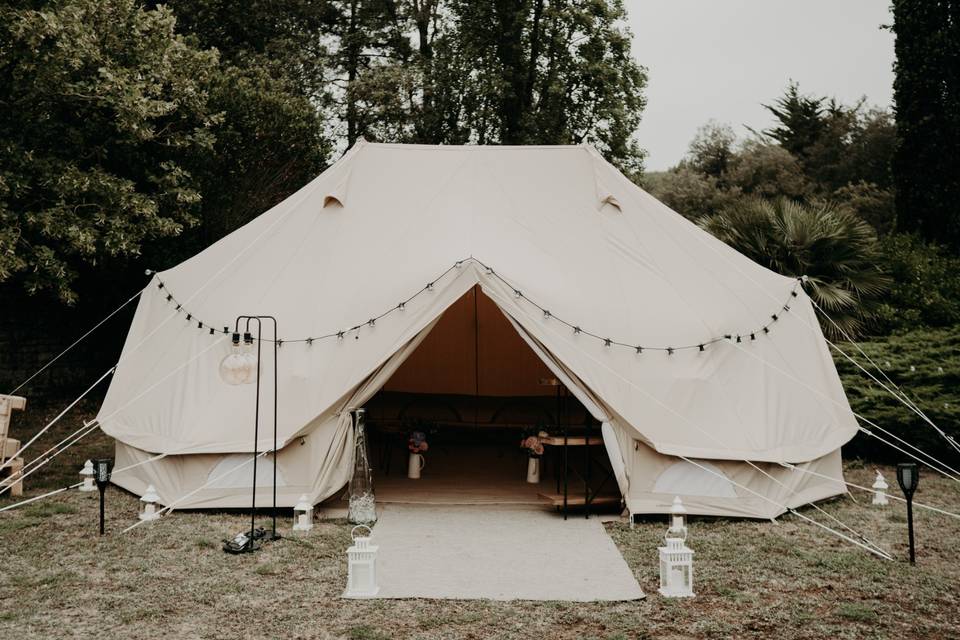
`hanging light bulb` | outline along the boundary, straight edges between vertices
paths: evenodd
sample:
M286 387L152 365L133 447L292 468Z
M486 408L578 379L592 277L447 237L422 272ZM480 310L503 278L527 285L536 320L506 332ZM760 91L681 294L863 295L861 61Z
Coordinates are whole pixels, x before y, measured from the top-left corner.
M257 377L258 361L258 357L256 352L253 348L253 338L251 333L244 333L244 342L242 354L245 362L245 376L243 382L245 384L251 384L255 382Z
M240 345L240 333L232 333L232 344L230 353L224 357L219 366L219 373L222 380L228 384L233 385L238 385L242 384L246 381L248 366L247 359L244 354Z

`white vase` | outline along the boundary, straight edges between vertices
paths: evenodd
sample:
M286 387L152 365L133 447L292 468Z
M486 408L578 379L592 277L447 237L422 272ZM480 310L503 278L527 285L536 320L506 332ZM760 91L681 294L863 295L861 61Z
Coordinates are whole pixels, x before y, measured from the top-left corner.
M540 458L529 457L528 460L527 476L526 481L532 484L538 484L540 480Z
M421 475L421 472L425 465L425 458L420 454L411 452L408 459L408 479L420 479Z

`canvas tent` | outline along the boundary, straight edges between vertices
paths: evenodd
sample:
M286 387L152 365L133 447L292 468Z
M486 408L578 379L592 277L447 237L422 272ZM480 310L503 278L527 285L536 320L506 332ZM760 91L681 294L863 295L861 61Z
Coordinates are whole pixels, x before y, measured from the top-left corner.
M858 430L810 303L796 281L761 267L719 242L633 184L590 147L468 147L358 143L333 166L283 202L182 264L156 275L142 296L99 418L102 429L116 440L118 467L165 453L165 457L115 476L114 482L138 494L153 483L164 503L193 508L249 506L250 468L232 470L252 456L252 388L223 384L217 366L231 347L224 331L239 314L271 314L279 320L278 504L291 507L304 492L316 503L340 491L351 473L353 434L347 409L368 403L424 340L447 310L477 286L525 344L601 424L605 447L627 506L634 513L667 511L674 495L682 495L691 513L760 517L843 492L840 447ZM265 456L258 471L259 504L267 505L271 491L272 460ZM266 415L258 450L272 447L271 417ZM780 462L808 468L835 480L794 472ZM262 406L272 407L272 384L263 388ZM272 349L264 349L263 367L273 367Z

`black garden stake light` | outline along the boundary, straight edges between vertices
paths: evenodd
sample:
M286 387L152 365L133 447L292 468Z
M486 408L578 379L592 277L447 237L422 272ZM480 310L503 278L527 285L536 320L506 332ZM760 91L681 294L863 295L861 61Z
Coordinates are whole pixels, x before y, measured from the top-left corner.
M93 461L95 482L99 490L100 499L99 508L99 530L101 537L105 532L105 490L110 481L113 464L113 460L104 458L102 459L97 459Z
M907 504L907 510L910 563L915 565L915 546L912 509L912 499L918 485L919 479L919 469L916 463L900 463L897 467L897 477L898 483L904 494Z

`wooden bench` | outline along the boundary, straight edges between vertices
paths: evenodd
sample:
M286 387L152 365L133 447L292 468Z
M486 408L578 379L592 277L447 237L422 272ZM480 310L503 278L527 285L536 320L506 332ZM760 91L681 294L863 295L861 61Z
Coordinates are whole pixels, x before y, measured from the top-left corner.
M24 464L23 458L11 458L20 448L21 441L8 437L11 418L14 410L24 410L26 405L26 399L20 396L0 395L0 468L0 488L5 488L10 485L9 478L19 476ZM23 492L22 478L12 483L10 490L11 496L21 496Z

